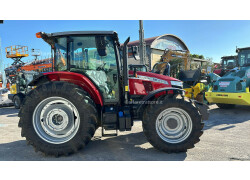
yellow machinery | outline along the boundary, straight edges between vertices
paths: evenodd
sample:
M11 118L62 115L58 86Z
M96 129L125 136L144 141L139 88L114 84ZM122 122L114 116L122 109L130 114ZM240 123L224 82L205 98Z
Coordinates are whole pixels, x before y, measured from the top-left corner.
M20 58L27 57L29 56L28 52L28 48L27 46L15 45L13 46L7 47L5 48L6 54L6 58Z
M162 54L161 62L170 62L172 59L179 58L183 59L184 63L184 70L189 70L190 68L189 55L190 55L189 51L177 50L172 50L166 49L164 52L163 56Z
M203 74L200 69L196 69L198 70L189 70L183 71L181 70L179 74L179 78L182 82L183 80L183 88L185 91L185 96L191 99L195 99L198 101L203 102L204 97L204 93L207 89L208 85L206 74Z
M204 83L198 83L194 86L190 86L189 88L184 88L185 92L185 96L191 99L196 99L198 101L203 102L203 92L206 91L206 87Z
M204 72L204 69L201 73L201 69L194 70L190 70L190 66L189 55L190 55L189 51L170 50L166 49L163 54L160 62L154 65L152 72L153 70L153 72L165 75L170 75L175 77L181 80L184 84L185 96L191 99L195 99L201 102L203 102L204 96L204 92L207 91L208 85L207 86L206 76L206 72ZM184 66L182 71L182 67L175 67L171 66L171 70L173 68L177 69L174 73L170 73L170 70L166 70L168 65L167 64L172 62L170 61L176 58L178 58L183 60L183 64Z
M246 92L242 93L237 93L219 92L211 92L213 91L206 92L206 98L209 102L210 103L216 103L219 107L224 108L224 107L227 108L230 106L225 106L226 105L250 105L250 95L249 88L250 87L246 88ZM225 105L223 106L220 105Z
M12 45L14 46L6 47L5 50L6 54L6 58L11 58L14 62L13 61L12 66L15 66L17 69L18 70L24 63L20 60L24 57L28 57L29 56L28 51L28 47L26 46L16 45Z
M10 86L10 90L11 94L8 95L8 98L13 101L16 108L20 108L21 102L25 95L24 90L27 87L22 84L21 85L20 79L25 79L21 77L19 77L19 73L23 74L22 73L21 67L22 67L24 63L21 60L22 58L30 56L29 55L28 50L28 46L14 45L13 46L7 47L5 49L6 54L6 58L10 58L14 61L12 64L13 67L15 67L15 70L12 75L15 79L12 82ZM10 78L10 77L11 76L7 77Z
M16 84L12 84L14 85L11 85L10 89L10 93L13 94L17 94L17 89Z
M238 62L239 68L236 70L231 70L231 71L227 73L217 81L214 83L213 88L206 92L205 96L209 103L216 103L219 108L222 108L227 109L235 107L235 105L245 105L250 106L250 94L249 90L250 86L250 47L245 47L247 48L237 48L236 51L238 54Z

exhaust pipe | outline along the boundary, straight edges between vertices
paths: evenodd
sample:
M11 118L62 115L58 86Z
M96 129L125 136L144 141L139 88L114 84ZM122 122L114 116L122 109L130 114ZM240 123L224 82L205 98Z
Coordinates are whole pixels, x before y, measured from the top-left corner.
M130 40L130 38L129 36L125 42L124 41L123 50L123 77L124 93L125 93L124 96L125 104L128 104L129 94L129 89L128 74L128 49L127 45Z

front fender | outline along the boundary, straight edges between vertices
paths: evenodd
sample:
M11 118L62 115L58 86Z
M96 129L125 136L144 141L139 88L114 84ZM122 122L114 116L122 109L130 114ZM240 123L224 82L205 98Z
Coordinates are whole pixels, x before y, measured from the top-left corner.
M143 110L147 104L147 100L148 101L152 100L155 96L156 95L159 93L164 92L168 93L168 91L173 91L174 94L181 94L185 95L185 90L177 88L168 87L166 88L161 88L151 92L147 95L143 97L143 98L140 103L139 108L138 106L136 113L137 111L137 116L138 114L141 119Z

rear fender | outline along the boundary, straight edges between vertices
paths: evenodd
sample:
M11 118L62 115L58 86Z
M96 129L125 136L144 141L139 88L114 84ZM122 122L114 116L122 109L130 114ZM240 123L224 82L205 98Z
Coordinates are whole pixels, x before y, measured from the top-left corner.
M34 80L29 83L29 86L38 86L46 82L51 81L63 81L75 84L79 86L87 92L88 92L91 97L96 104L101 104L99 105L103 106L103 98L96 85L85 75L77 73L60 71L62 72L54 72L44 73L37 76Z

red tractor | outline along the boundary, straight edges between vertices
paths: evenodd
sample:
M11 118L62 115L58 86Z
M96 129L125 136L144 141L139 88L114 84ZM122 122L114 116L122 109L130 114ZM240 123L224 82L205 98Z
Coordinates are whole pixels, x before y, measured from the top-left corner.
M222 77L223 76L228 72L235 68L236 67L240 66L238 65L237 56L224 56L220 58L222 59L220 65L220 67L219 68L214 70L214 73Z
M71 154L86 146L93 136L97 128L102 128L102 136L109 136L117 135L118 131L130 131L133 125L133 120L142 120L143 130L148 141L156 148L167 153L176 152L182 152L194 147L194 144L198 142L201 135L204 124L202 121L208 118L207 106L192 100L185 99L181 81L167 76L146 72L137 72L129 71L127 61L128 57L127 46L129 37L121 48L117 33L112 31L78 31L76 32L44 33L44 32L37 33L37 37L42 39L50 45L54 53L53 72L48 73L44 73L35 78L29 85L38 87L28 93L20 110L19 115L20 119L19 126L22 129L21 134L37 150L49 155L53 155L58 156ZM111 131L116 133L110 134Z

